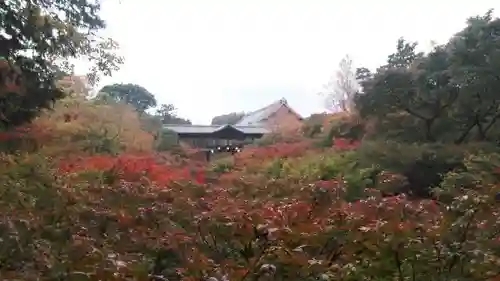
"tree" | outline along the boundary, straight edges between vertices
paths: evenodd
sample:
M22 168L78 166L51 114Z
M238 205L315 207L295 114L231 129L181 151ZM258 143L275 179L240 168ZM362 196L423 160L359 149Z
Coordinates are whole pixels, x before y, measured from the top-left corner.
M54 84L61 73L71 73L71 66L67 60L86 58L95 63L92 67L92 72L89 76L92 82L98 81L99 73L109 74L116 69L123 60L113 52L117 47L116 43L109 39L99 37L97 33L105 27L104 21L99 17L100 6L98 1L83 0L79 1L64 0L26 1L15 0L0 2L0 128L7 128L17 126L30 121L36 116L40 109L50 107L53 101L62 97L64 93Z
M237 123L238 121L242 119L245 114L244 112L232 112L232 113L216 116L212 119L211 124L214 125L227 125L225 124L233 125Z
M500 90L500 81L498 73L500 73L500 43L498 39L500 32L500 18L493 19L491 10L484 15L470 18L467 27L453 37L449 44L452 56L450 71L453 75L455 83L459 84L460 94L455 105L456 110L454 116L460 123L461 133L456 142L463 142L472 136L476 140L496 139L498 135L498 119L500 115L500 98L498 94Z
M44 146L41 152L51 155L71 154L116 153L125 151L136 152L149 152L153 147L154 135L144 131L140 117L135 109L130 105L118 103L106 104L97 104L82 95L75 94L59 100L54 104L54 109L43 113L34 121L33 125L51 133L39 143Z
M172 104L162 104L159 109L158 108L155 115L160 119L160 120L162 124L191 124L191 121L189 120L178 117L176 113L176 109L174 105Z
M429 54L415 52L418 44L399 39L396 52L388 57L387 63L372 73L363 68L357 71L359 81L363 89L356 99L357 110L365 117L377 117L379 125L388 125L379 130L385 137L389 134L398 135L399 140L432 142L439 141L450 141L461 143L471 140L485 141L499 135L497 121L500 116L500 98L497 94L500 90L500 80L498 76L500 69L500 42L496 39L500 33L500 20L492 18L491 10L486 15L469 19L467 27L453 37L447 44L436 46ZM416 130L403 130L409 126L416 126Z
M366 71L358 71L358 75L365 74L364 79L359 82L363 87L364 94L358 98L358 109L361 114L382 117L401 112L405 116L409 115L421 127L426 141L434 141L433 127L443 112L454 100L457 94L456 89L450 88L450 78L446 71L447 66L447 52L442 48L437 48L427 56L415 51L417 44L412 42L407 42L403 39L399 39L396 52L388 57L387 64L379 68L376 73L370 76Z
M90 91L91 91L90 87L88 84L88 79L86 79L86 77L71 75L67 75L57 82L57 84L61 90L63 90L67 96L78 96L87 97L90 95Z
M137 109L138 112L142 113L148 109L156 106L157 102L153 94L143 87L139 85L133 84L111 84L113 85L108 85L102 88L99 92L97 99L102 100L108 99L117 102L122 102L130 105Z
M324 86L324 94L326 94L325 100L326 108L333 112L341 111L348 112L352 111L354 107L353 99L359 88L353 67L351 58L347 55L339 62L339 67L334 78L333 76L330 81Z

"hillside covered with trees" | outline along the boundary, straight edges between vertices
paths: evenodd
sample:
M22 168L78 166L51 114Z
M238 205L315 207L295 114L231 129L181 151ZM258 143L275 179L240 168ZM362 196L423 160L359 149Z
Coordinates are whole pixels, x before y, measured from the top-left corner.
M335 95L348 100L331 103L345 111L334 114L315 115L306 121L301 131L270 135L232 157L208 163L196 160L196 150L177 147L175 151L162 142L161 124L190 122L177 116L173 105L159 105L154 95L140 85L116 84L103 87L96 96L90 96L86 88L94 86L92 78L115 71L122 60L112 52L118 47L110 38L103 41L95 34L105 25L92 1L61 1L26 2L18 1L0 2L0 18L5 34L0 34L0 125L0 279L5 280L140 280L169 281L373 280L500 280L500 152L498 148L500 91L500 19L493 18L491 12L469 19L466 27L444 44L427 53L416 53L416 43L400 40L385 64L373 70L362 68L354 72L361 89L353 94ZM70 78L72 73L64 58L89 58L96 66L87 85ZM26 49L33 50L33 56L26 56Z

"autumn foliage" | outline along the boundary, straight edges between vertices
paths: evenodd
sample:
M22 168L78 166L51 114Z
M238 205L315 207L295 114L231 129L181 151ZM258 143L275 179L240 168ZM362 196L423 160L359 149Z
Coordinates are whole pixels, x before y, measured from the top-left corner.
M386 197L377 189L378 183L362 186L365 169L348 167L362 144L350 140L335 139L331 148L315 148L312 140L303 141L250 148L237 155L227 170L213 168L221 163L201 164L195 161L179 164L167 155L143 152L60 154L56 158L50 141L35 154L3 155L0 160L2 202L0 206L3 246L0 252L2 278L6 280L284 280L374 280L398 278L406 280L466 278L470 280L483 280L494 277L498 272L500 243L498 234L500 230L498 193L499 188L494 157L469 156L470 173L450 174L444 181L439 196L427 199L413 199L405 195ZM464 178L474 176L474 186L462 189ZM54 129L64 125L64 120L47 116L45 120L59 120ZM378 181L390 181L391 177L381 173Z
M58 102L52 111L45 112L29 125L0 133L0 280L25 280L208 281L341 281L500 280L500 154L497 143L471 140L458 143L446 142L447 138L423 141L407 135L421 134L406 124L393 117L409 117L396 110L405 105L383 87L396 88L385 82L376 84L378 92L366 96L364 109L374 110L364 118L357 113L318 116L298 133L267 136L267 140L246 147L234 156L208 163L197 158L199 151L180 148L182 157L172 152L154 151L154 136L143 129L140 116L131 108L119 103L101 103L84 96L70 96ZM396 105L386 108L386 101L375 100L378 94L390 99ZM454 109L437 117L448 118L460 111ZM390 66L376 71L393 70Z

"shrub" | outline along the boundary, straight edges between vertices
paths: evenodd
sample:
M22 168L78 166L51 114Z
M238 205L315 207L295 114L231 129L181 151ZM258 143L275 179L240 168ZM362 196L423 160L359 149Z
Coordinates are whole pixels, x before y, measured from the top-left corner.
M421 61L434 64L405 65L415 46L399 40L398 53L389 57L388 67L381 67L374 76L362 69L357 74L365 74L363 103L360 109L371 118L363 121L353 114L323 115L322 133L316 136L316 122L304 131L276 132L263 139L266 145L250 147L229 158L206 164L204 152L183 146L172 146L168 135L158 139L155 148L169 152L153 153L152 135L155 122L147 123L128 107L117 104L96 103L77 95L60 101L53 112L47 112L30 126L0 134L9 154L0 152L0 278L7 280L144 280L199 281L398 280L497 280L500 261L500 151L495 143L450 144L447 132L433 132L445 123L431 124L435 118L452 118L454 123L474 117L479 136L487 141L481 122L495 122L495 106L487 110L469 109L469 104L477 101L459 95L459 107L449 103L431 118L427 113L438 108L433 104L448 90L472 90L494 88L480 75L458 88L461 77L447 77L463 70L477 72L477 67L463 67L464 60L449 61L448 56L461 49L439 49ZM468 22L481 25L465 30L461 35L491 27L488 15ZM427 133L415 132L410 124L427 126ZM393 94L402 87L408 100ZM482 32L481 42L495 32ZM489 58L472 48L478 55L469 58ZM496 61L491 59L480 64L485 66ZM477 118L481 111L491 117ZM486 97L494 101L494 94Z
M307 138L313 138L322 133L324 129L325 120L328 118L328 114L314 114L304 120L304 124L302 128L303 135Z
M234 164L232 160L223 159L223 160L216 161L212 166L212 171L219 174L232 172L231 171L234 169Z
M293 129L295 130L277 130L265 135L261 138L257 140L256 140L255 144L258 146L266 146L275 144L290 143L302 142L304 139L302 135L301 129L296 129L298 130Z
M179 148L179 141L178 137L174 132L166 130L161 130L158 134L158 136L156 140L155 149L155 150L160 151L167 151L171 150L175 148Z
M355 150L313 149L309 141L248 149L235 156L233 162L228 159L205 166L191 160L178 167L166 156L146 154L93 155L56 159L28 154L0 156L0 177L2 184L0 235L4 242L0 257L4 265L0 270L1 275L24 280L57 276L62 279L81 278L95 281L111 275L116 280L167 278L174 280L217 279L240 280L270 278L278 280L331 279L358 280L367 276L378 278L452 279L466 276L473 281L495 276L500 246L495 235L500 231L498 191L500 157L494 153L471 153L463 147L444 147L367 142ZM392 189L407 166L429 151L434 151L434 160L452 156L461 159L466 169L447 174L436 193L439 200L411 199L404 195L385 197Z
M121 151L130 152L152 152L154 139L152 135L142 130L142 126L137 113L129 106L121 104L96 104L92 101L87 100L83 97L76 96L63 99L56 103L54 110L46 112L34 121L33 126L46 133L38 140L39 147L43 149L43 153L55 156L69 153L73 154L78 152L93 153L116 153Z
M344 113L332 115L326 122L327 122L325 126L328 132L333 132L333 137L343 138L353 140L360 140L365 136L365 131L366 121L361 118L355 114Z
M320 134L321 133L323 129L322 124L310 124L312 125L307 124L302 128L304 136L308 138L313 138Z
M398 179L399 175L404 176L405 180L400 179L395 181L403 185L398 186L393 186L389 189L396 194L404 192L419 197L427 197L431 196L431 189L440 185L443 177L446 173L466 168L463 164L463 159L472 151L479 147L473 144L470 148L467 146L455 146L447 144L404 144L388 141L374 141L372 142L365 142L360 146L358 151L360 159L366 165L371 164L376 165L382 170L388 171Z

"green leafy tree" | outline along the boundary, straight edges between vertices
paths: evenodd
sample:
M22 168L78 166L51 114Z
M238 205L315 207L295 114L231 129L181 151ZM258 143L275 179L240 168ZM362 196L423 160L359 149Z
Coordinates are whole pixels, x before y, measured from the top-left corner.
M0 2L0 127L5 128L17 126L32 120L42 108L48 108L53 101L63 96L63 92L56 86L55 82L61 74L71 73L72 66L67 62L71 59L88 59L94 63L89 77L91 83L97 81L100 73L107 75L117 69L122 60L114 51L117 47L116 43L110 39L102 38L96 34L105 27L105 23L99 16L100 6L98 1L84 0L80 1L62 0L27 1L13 0Z
M451 78L447 71L448 63L448 55L445 49L437 48L427 56L415 52L416 43L409 43L400 38L396 53L389 56L387 65L380 67L374 75L362 77L366 80L360 82L364 89L364 94L360 95L358 101L359 112L363 115L385 118L397 115L398 119L408 119L412 121L399 123L403 126L410 126L408 122L412 122L419 127L417 138L429 141L436 141L434 128L440 117L445 116L445 110L457 99L458 89L451 82ZM362 72L365 76L368 72Z
M358 111L370 126L370 131L366 137L379 140L372 149L359 152L363 154L376 151L381 154L374 158L374 164L381 165L382 159L386 158L396 163L401 159L411 154L410 149L415 152L406 163L399 162L397 166L408 181L406 188L413 194L429 196L432 188L440 184L443 174L467 167L461 159L453 159L457 155L475 153L479 150L490 149L500 134L499 126L497 120L500 116L500 98L497 94L500 90L500 42L497 38L500 34L500 20L492 18L492 14L489 10L485 15L471 18L467 22L467 26L455 35L445 44L435 47L431 52L424 54L416 51L417 44L399 39L395 53L388 56L387 63L372 72L365 68L357 70L357 78L363 88L355 99ZM388 139L402 146L401 153L395 153L397 145L385 146ZM443 145L454 148L447 154Z
M232 125L236 124L238 121L242 119L245 114L244 112L232 112L232 113L220 115L213 118L211 122L212 125L228 125L226 124Z
M450 71L456 83L460 85L460 94L455 105L454 117L459 121L461 132L456 142L462 142L468 139L479 140L495 139L498 135L498 119L500 115L500 98L498 94L500 90L500 42L498 38L500 34L500 18L493 19L491 9L483 16L469 18L467 27L453 37L449 44L452 55Z
M159 109L157 109L156 113L156 117L159 118L162 124L191 124L191 121L177 116L175 106L172 104L162 104Z
M122 102L130 105L137 109L138 112L142 113L147 110L157 105L157 101L153 94L143 87L139 85L133 84L114 84L103 87L99 92L97 99L100 100L104 100L118 102Z
M418 44L399 39L396 52L388 57L387 64L380 67L373 73L365 68L357 70L357 77L363 89L356 99L357 108L362 116L376 118L378 122L380 135L392 137L400 140L433 142L438 141L453 141L457 143L472 140L484 141L492 138L498 131L495 126L499 115L500 99L497 94L500 90L500 80L498 76L500 69L500 42L497 38L500 33L500 19L492 19L491 10L486 15L469 19L467 27L456 35L446 44L434 48L429 54L415 52ZM417 127L413 130L407 130L408 127Z

